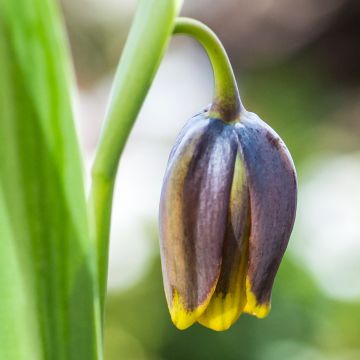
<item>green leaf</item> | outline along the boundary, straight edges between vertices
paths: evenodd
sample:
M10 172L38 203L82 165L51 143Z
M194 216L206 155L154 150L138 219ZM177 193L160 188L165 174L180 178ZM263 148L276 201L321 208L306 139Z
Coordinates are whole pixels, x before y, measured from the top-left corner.
M67 48L58 9L53 0L0 0L0 358L9 360L40 359L101 359L101 337L98 292L96 281L95 260L89 236L82 170L71 105L72 82Z

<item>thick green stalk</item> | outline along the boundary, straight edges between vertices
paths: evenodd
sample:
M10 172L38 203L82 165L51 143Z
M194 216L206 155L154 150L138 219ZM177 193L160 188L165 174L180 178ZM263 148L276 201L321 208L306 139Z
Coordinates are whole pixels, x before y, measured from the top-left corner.
M159 65L171 36L176 16L182 4L182 0L140 0L135 17L127 42L123 51L114 81L110 101L107 112L105 125L99 143L92 171L92 184L90 192L89 207L93 238L96 242L99 282L102 307L103 309L106 290L107 280L109 234L113 189L119 160L127 139Z
M220 118L224 121L234 121L238 119L242 105L241 104L237 84L229 59L223 46L214 32L204 24L196 20L188 18L178 18L174 30L174 34L186 34L191 36L197 40L204 48L211 62L213 68L215 85L214 96L209 115L216 118Z

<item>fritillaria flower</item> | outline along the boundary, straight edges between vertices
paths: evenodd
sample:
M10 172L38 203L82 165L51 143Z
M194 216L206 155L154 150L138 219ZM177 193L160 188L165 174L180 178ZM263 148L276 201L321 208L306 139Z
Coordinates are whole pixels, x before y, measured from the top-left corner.
M170 155L164 179L160 203L160 238L162 265L165 293L172 320L179 329L184 329L197 322L209 328L220 331L229 328L243 312L262 318L270 311L271 293L275 277L289 240L295 218L297 185L294 164L284 143L276 133L256 115L245 110L240 100L229 62L217 62L217 58L223 49L218 47L213 34L207 38L204 28L193 21L185 21L180 26L181 30L198 36L209 49L217 49L212 60L215 76L215 97L211 106L189 120L179 135ZM220 72L222 65L230 69L225 75Z
M166 296L173 322L180 329L187 328L195 322L216 330L224 330L231 326L243 312L262 318L269 313L271 292L276 273L287 245L294 221L296 204L296 178L294 166L288 151L279 136L257 116L243 109L239 121L231 124L209 117L206 110L192 118L180 133L170 155L163 185L160 208L160 230L163 273Z

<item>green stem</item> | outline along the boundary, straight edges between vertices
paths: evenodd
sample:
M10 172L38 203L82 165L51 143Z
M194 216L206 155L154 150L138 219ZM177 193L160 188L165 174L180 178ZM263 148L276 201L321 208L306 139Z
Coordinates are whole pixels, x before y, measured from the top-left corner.
M106 122L100 139L92 171L92 182L89 201L89 213L92 237L96 243L100 298L102 313L104 308L107 280L109 239L112 197L116 174L120 158L130 132L154 77L171 36L176 16L182 6L182 0L140 0L134 20L116 72L106 118Z
M178 18L174 30L174 34L186 34L195 38L204 48L208 55L212 65L214 74L215 89L213 102L211 106L209 116L222 119L223 121L230 122L238 119L242 107L235 77L227 54L222 44L219 39L213 31L201 22L188 18Z

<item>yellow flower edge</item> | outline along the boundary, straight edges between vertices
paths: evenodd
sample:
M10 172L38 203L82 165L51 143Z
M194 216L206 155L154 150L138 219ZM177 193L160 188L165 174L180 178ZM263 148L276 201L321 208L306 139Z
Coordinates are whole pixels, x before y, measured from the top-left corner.
M251 290L251 284L249 278L246 276L246 295L240 292L236 295L231 293L225 295L221 294L214 294L208 306L205 311L197 320L197 322L206 327L216 331L224 331L230 328L238 319L242 313L246 313L255 316L260 319L265 318L269 313L271 308L270 304L258 304L255 294Z
M255 316L260 319L264 318L269 314L271 307L270 303L260 304L257 302L255 294L251 290L251 284L250 279L246 276L246 295L240 297L230 293L225 295L221 294L214 294L213 289L210 292L206 300L193 310L189 310L184 306L184 302L177 290L174 290L173 294L172 303L169 307L172 322L180 330L184 330L188 328L196 322L206 327L215 331L224 331L230 328L238 319L242 313L246 313Z
M247 302L244 308L243 312L247 313L261 319L266 317L269 314L271 307L270 303L260 304L257 301L255 294L252 292L250 279L247 276L246 281L246 294Z
M209 303L214 291L215 286L210 292L208 296L203 303L202 303L197 307L193 310L189 310L184 306L184 302L179 293L175 288L173 295L172 302L169 308L171 319L175 326L180 330L184 330L194 324L197 320L204 312L208 306Z
M211 298L211 302L206 310L197 320L200 324L206 327L216 331L224 331L230 328L238 319L245 305L245 301L241 301L238 297L230 293L225 295L219 294L221 295L216 294Z

